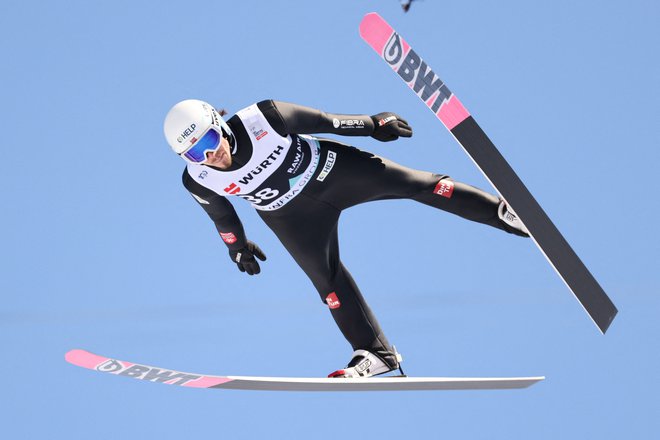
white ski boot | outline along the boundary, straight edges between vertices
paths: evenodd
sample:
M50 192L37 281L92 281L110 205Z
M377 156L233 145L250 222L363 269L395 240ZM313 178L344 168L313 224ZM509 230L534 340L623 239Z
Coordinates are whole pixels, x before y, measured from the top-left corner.
M403 371L400 365L402 358L400 354L393 348L396 357L397 365L393 367L389 365L376 355L366 350L358 350L354 351L352 359L346 368L338 370L328 375L329 378L365 378L390 372L399 369L403 376Z
M503 198L498 207L498 216L505 224L529 237L529 232L525 226L517 215L506 202Z

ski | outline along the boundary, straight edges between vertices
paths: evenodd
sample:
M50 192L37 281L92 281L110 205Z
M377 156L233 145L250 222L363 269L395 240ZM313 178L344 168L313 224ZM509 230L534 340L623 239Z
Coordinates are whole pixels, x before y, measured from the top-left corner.
M360 35L418 96L450 132L488 180L517 214L529 231L532 239L571 291L600 330L604 334L617 313L616 307L532 195L518 176L460 101L426 63L396 31L377 13L368 13L360 23Z
M66 353L65 360L74 365L96 371L153 382L195 388L289 391L385 391L440 390L486 390L526 388L546 378L543 377L476 378L422 377L384 377L339 379L335 378L299 378L277 377L225 376L215 376L183 372L128 362L97 355L81 349L75 349Z

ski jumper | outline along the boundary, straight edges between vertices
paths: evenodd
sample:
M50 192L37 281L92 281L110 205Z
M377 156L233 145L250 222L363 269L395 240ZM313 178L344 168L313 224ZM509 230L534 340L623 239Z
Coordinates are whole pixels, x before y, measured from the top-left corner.
M232 156L233 163L226 171L203 165L189 164L183 174L183 184L211 218L230 251L245 248L247 240L243 227L227 196L237 196L245 199L253 205L262 219L275 234L310 279L341 331L354 350L363 349L376 354L393 366L397 365L393 351L378 322L349 272L340 259L338 241L338 222L342 210L365 202L389 199L411 199L474 221L521 235L499 219L497 212L500 199L479 189L453 180L446 175L410 169L389 160L336 141L308 136L313 133L331 133L350 136L370 136L375 128L371 116L330 114L299 105L267 100L241 110L228 121L236 140Z

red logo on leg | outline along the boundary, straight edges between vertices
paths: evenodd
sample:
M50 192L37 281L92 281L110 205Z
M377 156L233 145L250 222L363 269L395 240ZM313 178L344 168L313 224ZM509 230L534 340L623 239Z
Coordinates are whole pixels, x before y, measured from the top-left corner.
M326 298L326 302L328 305L330 309L335 309L340 308L341 304L335 292L331 292Z
M454 182L448 179L444 179L439 181L435 188L433 192L443 197L451 198L454 188Z

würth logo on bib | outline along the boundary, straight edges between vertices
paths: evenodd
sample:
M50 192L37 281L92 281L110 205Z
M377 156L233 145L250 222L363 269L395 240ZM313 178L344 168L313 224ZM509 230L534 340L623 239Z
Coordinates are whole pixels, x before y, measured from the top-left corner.
M326 298L326 302L328 305L330 309L335 309L340 308L341 304L335 292L331 292Z
M451 198L454 188L454 182L448 179L444 179L439 181L434 190L434 193L447 198Z

